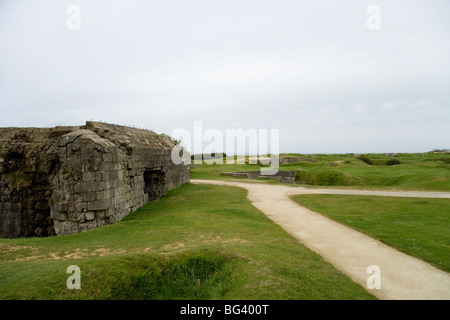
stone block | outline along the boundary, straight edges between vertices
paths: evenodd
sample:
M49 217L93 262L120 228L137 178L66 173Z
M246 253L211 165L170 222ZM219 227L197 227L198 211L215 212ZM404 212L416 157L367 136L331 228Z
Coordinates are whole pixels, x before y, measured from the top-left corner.
M94 200L96 201L88 202L87 209L90 211L107 210L108 208L108 206L107 201L103 200Z
M120 165L118 163L114 162L103 162L99 165L99 169L97 170L104 171L113 171L118 170L120 169Z
M85 216L85 212L74 212L71 220L74 221L80 222L84 222L86 220Z
M98 222L99 220L97 219L105 219L106 216L108 211L107 210L103 210L101 211L96 211L95 213L97 220Z
M83 200L86 202L94 201L97 200L96 196L96 192L92 191L94 192L87 192L83 193Z
M96 194L96 200L106 200L108 199L107 192L108 191L97 191Z
M94 220L95 218L95 212L91 211L88 211L84 213L85 217L86 220L89 221Z
M87 209L87 202L83 202L79 203L76 203L75 206L75 211L82 212L86 211Z
M90 192L94 192L103 190L105 186L105 184L101 182L89 182L86 184L86 188L85 193L86 191Z
M103 178L103 174L102 174L103 172L101 171L99 171L95 173L95 181L99 182L104 181Z
M59 211L58 209L58 211L62 213L67 212L68 212L69 205L66 203L60 203L58 206Z
M107 172L107 179L110 180L114 180L118 179L118 172L116 171L111 170Z
M90 182L96 181L96 173L94 172L86 172L84 173L83 174L83 181Z
M83 201L87 201L85 200L84 199L83 194L77 194L77 193L73 195L73 201L75 204L82 203Z
M86 231L97 227L97 221L93 220L94 221L89 221L84 223L80 223L79 226L79 228L80 232L84 232Z

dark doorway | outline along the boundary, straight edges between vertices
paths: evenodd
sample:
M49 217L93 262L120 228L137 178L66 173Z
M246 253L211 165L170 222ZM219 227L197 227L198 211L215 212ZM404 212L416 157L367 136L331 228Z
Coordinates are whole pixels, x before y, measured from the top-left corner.
M147 194L149 201L158 200L164 193L165 178L165 174L159 169L154 169L150 170L144 170L144 193Z

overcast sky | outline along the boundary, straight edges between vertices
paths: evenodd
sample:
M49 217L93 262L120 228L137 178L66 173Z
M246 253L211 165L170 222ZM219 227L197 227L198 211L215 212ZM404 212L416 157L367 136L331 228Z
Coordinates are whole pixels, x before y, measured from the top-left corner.
M0 126L34 126L79 125L90 119L151 129L157 132L171 134L175 128L193 129L194 121L203 121L203 129L280 129L280 152L318 153L371 152L418 152L450 147L450 0L348 0L344 1L328 0L204 0L124 1L100 0L44 1L0 0ZM373 16L366 11L371 4L380 7L380 29L369 30L366 21ZM66 11L71 4L80 8L80 29L69 29L66 22L74 16Z

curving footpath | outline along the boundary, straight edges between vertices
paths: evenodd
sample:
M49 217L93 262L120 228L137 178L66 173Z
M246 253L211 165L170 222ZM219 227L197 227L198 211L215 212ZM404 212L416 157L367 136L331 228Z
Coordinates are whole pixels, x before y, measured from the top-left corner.
M320 214L298 205L288 197L292 195L307 194L341 194L387 196L414 197L450 198L450 193L405 191L401 192L327 189L309 189L301 187L297 187L228 181L204 180L191 180L191 183L209 184L240 187L248 189L248 197L252 204L302 243L321 256L354 281L362 286L379 299L398 300L450 300L450 276L447 272L440 270L421 260L410 256L388 246L362 233L334 221ZM380 271L380 289L368 289L368 278L373 275L367 271L368 267L373 265L378 266Z

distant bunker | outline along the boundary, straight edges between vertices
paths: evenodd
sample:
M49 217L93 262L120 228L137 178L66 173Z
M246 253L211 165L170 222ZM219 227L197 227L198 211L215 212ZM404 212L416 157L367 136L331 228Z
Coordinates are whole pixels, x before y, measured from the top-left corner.
M315 160L311 158L305 157L298 157L282 156L284 157L279 157L279 163L280 165L296 163L301 162L315 162Z
M136 209L153 200L158 199L172 189L189 181L189 165L175 165L171 159L171 152L176 143L169 136L145 130L96 122L86 122L85 126L45 128L0 128L0 237L10 238L59 235L76 233L117 222Z
M238 178L244 178L253 179L268 178L276 180L277 182L286 183L295 183L295 179L297 172L298 171L280 171L274 172L270 175L262 175L260 171L259 170L258 171L254 171L232 172L225 172L221 173L222 175L235 177Z
M315 160L311 158L307 157L287 156L281 156L279 157L278 158L279 164L282 165L293 164L301 162L315 162ZM264 163L264 161L272 162L271 161L273 160L269 157L250 157L246 159L245 160L246 163L255 163L253 164L260 163Z

